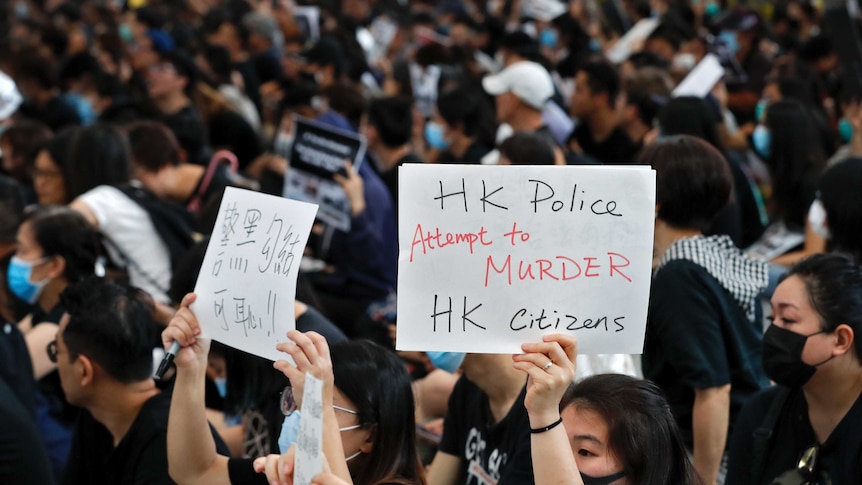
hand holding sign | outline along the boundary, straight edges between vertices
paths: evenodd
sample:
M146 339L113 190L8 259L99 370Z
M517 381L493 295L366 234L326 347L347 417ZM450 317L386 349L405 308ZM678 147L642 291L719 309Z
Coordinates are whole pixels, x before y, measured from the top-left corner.
M171 320L168 326L162 333L162 341L165 349L169 348L173 342L179 343L181 349L175 357L174 362L178 368L188 368L193 367L206 368L208 352L210 347L210 339L198 338L201 332L200 326L196 317L189 307L195 300L197 296L193 293L189 293L183 299L180 307Z
M302 400L306 375L311 375L324 382L322 401L328 405L332 404L334 381L332 366L328 345L324 337L315 332L302 333L294 330L289 332L286 336L293 342L279 343L276 349L289 355L293 361L279 360L274 363L274 368L282 372L290 381L298 408L302 410Z
M299 265L316 211L316 206L235 188L228 188L225 192L216 224L211 237L195 289L197 297L191 307L200 322L201 336L212 338L233 347L273 361L283 357L275 348L277 342L285 341L287 332L295 327L294 302Z
M525 406L528 412L532 428L540 428L549 425L559 418L559 404L564 394L574 379L576 367L577 342L574 337L562 334L544 335L542 342L522 344L522 350L526 353L513 355L513 366L529 375L525 400Z

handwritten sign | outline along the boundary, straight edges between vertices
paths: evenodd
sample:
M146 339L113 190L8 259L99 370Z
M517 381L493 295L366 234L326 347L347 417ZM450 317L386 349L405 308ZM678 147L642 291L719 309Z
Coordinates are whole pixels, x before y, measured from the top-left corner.
M607 51L606 57L614 64L619 64L626 61L636 46L646 40L657 28L660 22L658 19L646 18L641 20L635 25Z
M345 231L350 230L350 204L342 188L333 178L336 173L346 174L346 161L350 161L357 170L364 156L366 144L365 139L357 134L337 129L305 118L297 117L295 121L295 136L289 158L291 166L286 175L283 195L287 198L319 205L319 220Z
M322 471L322 403L323 381L306 372L304 386L302 406L299 428L297 435L295 460L294 485L310 485L311 479Z
M201 323L202 335L243 351L271 360L282 359L286 356L275 349L277 343L287 341L286 333L295 328L294 305L297 278L300 262L316 212L315 206L246 190L228 187L225 191L218 216L196 284L197 301L191 306Z
M696 97L705 97L720 80L725 75L725 70L718 58L713 54L707 54L698 64L679 84L672 93L673 97L691 96Z
M417 165L400 167L399 258L397 346L399 350L519 353L521 343L539 340L544 333L569 333L579 338L579 353L642 353L651 274L655 200L655 173L647 167L469 166Z

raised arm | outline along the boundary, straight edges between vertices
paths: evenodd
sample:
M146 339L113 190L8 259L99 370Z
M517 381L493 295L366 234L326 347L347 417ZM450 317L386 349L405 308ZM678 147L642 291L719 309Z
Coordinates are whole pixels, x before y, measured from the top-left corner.
M564 425L562 427L559 407L561 399L574 378L577 349L576 341L573 337L558 334L544 336L542 342L524 344L521 349L526 353L519 355L513 355L514 367L529 374L525 401L531 428L531 450L535 485L583 485ZM535 432L549 427L546 431Z
M195 300L195 294L188 294L184 298L178 311L162 334L163 343L166 349L176 340L182 348L174 359L177 370L168 423L167 443L169 474L178 484L185 485L204 484L229 485L228 458L217 454L215 442L210 430L205 411L205 380L210 340L196 337L200 334L200 326L194 314L189 307Z

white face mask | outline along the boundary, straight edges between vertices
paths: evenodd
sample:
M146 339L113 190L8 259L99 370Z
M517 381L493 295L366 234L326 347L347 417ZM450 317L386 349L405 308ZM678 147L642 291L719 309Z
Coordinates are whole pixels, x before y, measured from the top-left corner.
M496 134L495 139L498 146L504 141L514 135L514 131L512 127L507 123L499 124Z
M827 240L831 238L831 233L827 224L827 214L820 199L818 197L812 204L809 210L808 217L808 221L813 231L819 236Z

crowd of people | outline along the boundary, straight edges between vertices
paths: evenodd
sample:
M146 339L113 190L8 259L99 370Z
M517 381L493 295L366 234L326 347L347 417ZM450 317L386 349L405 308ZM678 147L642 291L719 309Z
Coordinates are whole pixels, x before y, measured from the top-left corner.
M213 0L166 1L0 0L0 273L0 415L0 484L292 483L306 374L323 380L323 472L311 481L320 485L709 484L862 484L862 360L862 233L862 85L842 43L857 45L858 10L833 10L817 0ZM653 270L643 355L578 355L576 335L550 334L515 355L397 352L398 167L408 163L503 165L646 165L657 172ZM349 163L332 179L344 190L349 229L317 221L305 250L294 305L296 325L275 364L200 337L193 290L227 186L281 196L291 175L291 153L300 117L363 137L367 151L356 167ZM709 55L725 72L699 96L675 96L675 88ZM173 341L181 346L167 379L153 380L153 369Z

